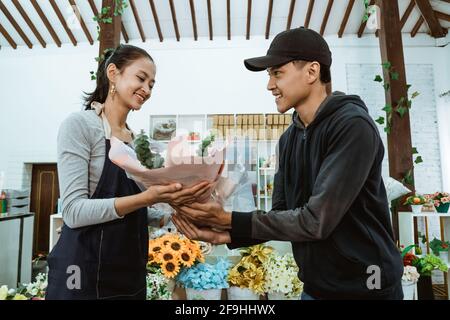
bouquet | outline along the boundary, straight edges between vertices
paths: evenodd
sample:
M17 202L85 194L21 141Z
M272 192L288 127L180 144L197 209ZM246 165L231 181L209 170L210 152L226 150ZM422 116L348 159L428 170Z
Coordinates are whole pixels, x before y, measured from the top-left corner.
M172 296L172 291L170 285L169 279L165 277L160 268L148 266L148 273L146 277L147 287L147 300L171 300Z
M420 275L417 270L416 267L409 265L408 265L404 267L404 269L402 279L403 282L410 283L412 282L413 284L418 282Z
M141 133L135 141L136 150L134 150L115 137L111 137L111 148L109 154L111 161L126 171L129 177L136 181L143 188L147 188L153 185L165 185L173 183L179 183L185 187L189 187L204 181L213 182L217 182L221 174L224 167L225 147L225 143L216 141L214 135L210 135L197 145L193 144L189 141L187 136L180 136L173 139L168 143L165 159L164 160L162 147L152 144L144 133ZM210 197L208 193L204 199L198 199L199 202L207 201ZM222 197L227 198L226 193Z
M34 282L27 284L22 284L16 289L9 289L6 285L0 286L0 300L44 300L48 283L47 278L47 274L39 273L36 277Z
M204 257L199 242L190 240L177 234L172 233L168 233L156 239L149 240L148 257L148 267L151 270L156 270L160 269L163 275L168 278L173 278L184 268L188 268L199 262L204 262Z
M245 248L240 250L241 254L241 259L230 271L228 277L228 282L232 285L242 288L248 288L258 294L263 294L265 291L264 285L265 277L265 273L264 264L268 259L273 250L271 247L261 244Z
M229 269L231 267L231 263L227 260L223 258L219 258L216 263L212 264L206 263L200 263L188 268L183 269L177 276L177 282L185 288L188 288L196 290L221 289L228 288L227 278Z
M282 256L275 254L270 255L268 259L264 262L265 282L265 292L270 293L279 292L284 294L287 298L298 297L303 290L303 284L298 277L298 273L299 269L291 253L288 253Z
M449 271L448 270L447 264L443 262L443 260L436 256L431 254L428 254L422 257L418 257L411 253L409 251L417 245L411 245L402 250L402 255L404 266L412 266L416 268L418 273L422 276L431 276L432 270L439 270L445 272Z
M449 193L443 192L437 192L431 195L430 194L431 201L433 201L435 207L438 208L442 205L446 205L446 204L450 203L450 197Z

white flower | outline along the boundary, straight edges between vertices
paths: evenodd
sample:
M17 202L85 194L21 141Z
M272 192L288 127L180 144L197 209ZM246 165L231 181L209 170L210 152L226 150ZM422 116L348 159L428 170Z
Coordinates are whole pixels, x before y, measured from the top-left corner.
M8 287L5 285L4 285L0 287L0 300L6 300L6 299L8 295Z
M420 275L417 271L416 267L412 266L406 266L405 265L403 274L402 279L403 282L409 282L416 283L418 280L420 276Z

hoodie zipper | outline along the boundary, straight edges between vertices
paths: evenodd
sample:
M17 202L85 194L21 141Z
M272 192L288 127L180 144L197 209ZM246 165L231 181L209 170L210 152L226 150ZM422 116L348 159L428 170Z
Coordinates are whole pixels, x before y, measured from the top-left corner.
M303 132L303 136L302 138L303 142L302 155L303 160L302 163L302 178L303 188L302 201L301 206L304 207L307 201L306 197L307 191L308 193L307 182L306 169L307 145L307 129L305 128Z

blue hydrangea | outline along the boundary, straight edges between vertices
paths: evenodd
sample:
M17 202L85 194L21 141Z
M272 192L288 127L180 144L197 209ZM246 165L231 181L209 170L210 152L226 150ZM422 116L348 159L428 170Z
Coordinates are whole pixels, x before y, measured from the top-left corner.
M177 275L177 282L186 288L189 288L197 290L216 289L228 288L228 281L227 283L228 272L231 267L231 263L226 259L222 258L218 258L217 262L213 264L205 263L199 263L189 268L185 268Z

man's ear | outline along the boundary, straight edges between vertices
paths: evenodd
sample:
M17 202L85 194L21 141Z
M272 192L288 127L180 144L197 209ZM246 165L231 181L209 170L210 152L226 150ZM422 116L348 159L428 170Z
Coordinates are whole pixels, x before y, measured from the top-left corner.
M307 66L308 76L309 83L311 84L320 79L320 63L319 63L315 61L309 64L309 66Z
M107 68L106 72L107 74L107 78L108 78L110 82L115 83L116 81L117 74L119 73L117 68L115 64L114 63L110 63Z

